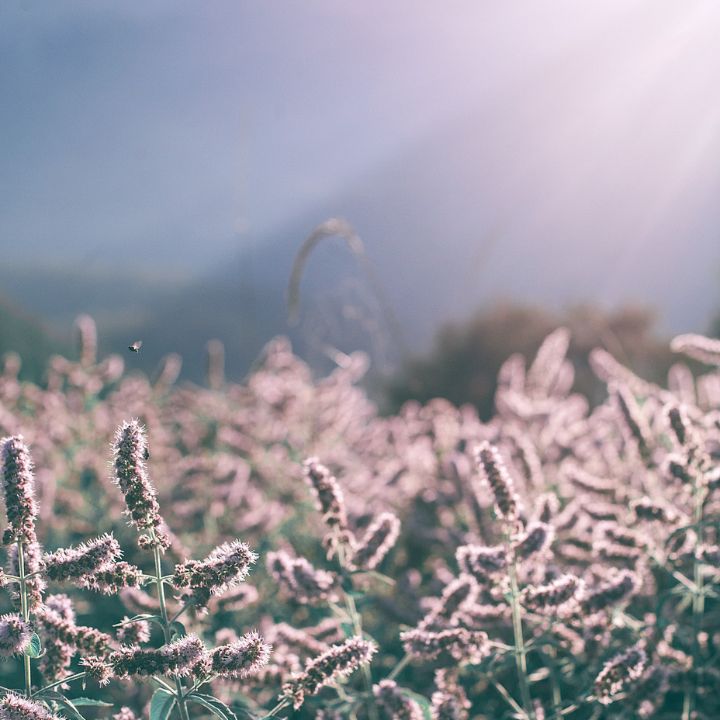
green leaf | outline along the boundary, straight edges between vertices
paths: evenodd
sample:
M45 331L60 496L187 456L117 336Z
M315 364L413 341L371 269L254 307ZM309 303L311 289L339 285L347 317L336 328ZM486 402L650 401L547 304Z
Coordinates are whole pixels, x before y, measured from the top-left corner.
M203 706L207 709L214 715L224 720L237 720L237 717L228 706L213 696L198 693L194 693L186 697L191 700Z
M113 707L113 704L96 699L84 697L80 697L78 698L73 698L72 701L73 704L78 707Z
M153 622L157 624L162 628L163 624L162 617L158 615L152 614L139 614L127 619L126 619L119 623L114 624L113 627L119 627L130 624L134 622L142 621Z
M160 688L153 694L150 705L150 720L167 720L172 712L176 699L174 695L163 688Z
M173 637L173 639L178 639L183 638L187 636L187 632L185 626L181 622L177 621L173 621L169 627Z
M76 709L74 702L63 696L58 693L58 697L53 697L53 700L62 707L64 713L74 720L85 720L84 716Z
M30 642L23 653L31 658L39 658L42 654L42 644L40 638L37 633L33 633Z

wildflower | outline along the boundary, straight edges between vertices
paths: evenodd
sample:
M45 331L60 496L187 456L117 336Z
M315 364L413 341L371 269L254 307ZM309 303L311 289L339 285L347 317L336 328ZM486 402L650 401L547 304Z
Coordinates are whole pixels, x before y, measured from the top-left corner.
M720 365L720 340L710 338L697 334L684 334L675 337L672 341L670 347L673 352L682 353L702 363L709 365Z
M112 720L138 720L138 719L134 712L127 706L123 706L118 713L116 713L112 716Z
M58 642L90 654L103 655L107 653L114 643L111 636L92 627L76 625L74 621L74 613L70 614L67 607L63 608L65 596L54 596L61 599L52 604L40 607L36 612L37 620L46 635L54 642Z
M79 586L107 595L117 594L119 590L126 588L136 588L140 585L143 574L139 568L124 561L121 561L87 575L82 575L78 580Z
M643 520L656 521L667 524L676 522L678 516L676 512L671 508L661 504L654 502L649 498L643 497L632 502L630 506L635 515L638 520Z
M628 388L621 385L616 385L610 388L620 415L624 422L624 426L629 436L634 442L642 459L646 461L650 459L650 431L633 395Z
M462 574L457 578L453 579L445 588L440 598L436 600L433 608L421 622L422 627L426 629L440 628L452 621L457 613L461 612L475 604L479 591L478 583L472 575Z
M483 472L485 478L494 496L496 508L499 517L506 522L511 524L517 521L519 517L519 501L511 478L497 448L485 442L476 451L476 462Z
M45 604L36 611L35 617L38 631L43 641L44 653L39 660L40 670L46 680L54 681L60 679L70 665L76 650L75 646L60 639L60 633L56 631L56 625L63 623L72 628L75 624L75 614L69 596L64 595L49 595L45 600ZM67 633L63 633L63 637L68 637Z
M199 664L203 662L205 651L202 641L194 635L189 635L157 649L148 649L133 647L121 647L110 655L109 659L116 677L125 678L136 675L147 676L162 674L170 674L182 677L196 673Z
M192 600L198 606L205 607L211 595L219 595L242 581L247 577L251 565L256 562L258 556L253 552L249 548L245 543L236 540L219 545L202 561L190 560L176 566L172 582L178 587L191 589L185 597Z
M268 663L272 647L256 632L250 632L229 644L219 646L210 652L211 670L222 677L244 678L255 674Z
M109 684L112 674L112 667L108 661L101 657L95 656L88 656L80 659L80 665L84 667L86 675L94 680L101 686Z
M151 484L145 463L148 451L145 430L136 419L125 423L118 429L114 444L114 461L116 482L124 496L128 512L134 525L141 531L154 533L162 547L166 547L167 540L162 534L157 532L162 523L155 489Z
M592 519L598 521L610 521L617 522L620 516L621 509L612 503L596 501L591 501L582 504L582 510Z
M89 367L95 364L97 356L97 332L96 325L92 317L86 314L81 314L75 320L75 324L79 335L80 364L84 367Z
M587 591L580 600L581 607L584 612L595 612L616 604L624 600L638 588L640 582L636 574L628 570L622 570L597 587Z
M563 464L562 469L563 475L576 487L587 492L599 495L614 495L617 490L617 485L614 480L600 477L588 472L572 461Z
M215 596L212 600L210 606L211 611L216 610L220 612L232 612L241 610L258 601L259 597L258 591L254 586L245 584L237 587L230 590L222 596Z
M326 600L337 598L334 590L336 583L336 577L331 573L317 569L304 558L293 558L284 551L267 553L267 566L268 570L275 580L298 602L304 604L322 602Z
M3 720L61 720L58 716L52 713L42 704L20 696L12 692L8 692L0 701L0 717Z
M545 611L560 612L575 598L578 592L582 587L582 580L571 574L564 574L547 585L531 586L524 589L521 595L521 602L529 609L539 612Z
M568 328L560 327L548 335L543 341L537 352L534 360L527 372L526 385L528 395L537 398L546 397L550 392L564 362L571 337Z
M375 644L358 637L351 637L341 644L334 645L324 653L308 662L302 672L294 675L283 687L283 696L292 699L294 708L299 709L307 696L316 694L321 688L351 674L359 667L370 662L377 649Z
M435 684L437 688L431 698L431 720L468 720L471 704L464 690L455 677L448 670L440 669L435 672Z
M336 479L325 466L321 464L317 458L311 457L305 461L303 468L305 478L313 491L317 500L319 509L322 514L324 522L329 526L341 530L347 529L347 519L344 498L340 487Z
M149 622L144 620L137 620L131 621L126 616L116 630L116 637L121 644L128 646L138 646L149 641L151 634Z
M551 544L554 537L554 531L553 527L545 523L539 522L532 522L527 527L523 534L514 542L513 548L517 557L523 560L529 559L531 556L544 550Z
M304 629L297 629L283 622L275 625L272 630L274 640L282 643L307 654L318 655L326 651L329 647L328 643L319 640Z
M18 614L5 614L0 616L0 656L8 657L17 654L21 654L29 645L32 635L32 630L29 624Z
M17 540L32 542L36 541L35 524L38 508L34 495L34 479L30 454L22 436L5 437L0 443L0 460L2 464L2 489L8 523L8 527L3 536L3 544L9 544Z
M116 539L111 534L106 534L82 544L75 548L60 549L54 552L44 554L42 560L45 572L49 579L60 582L91 574L105 568L120 557L121 549Z
M361 542L356 548L351 562L354 567L370 570L375 569L380 563L387 553L396 543L400 530L400 521L393 513L385 512L380 515L368 528Z
M423 720L424 716L422 709L417 702L401 692L395 681L385 679L373 687L373 691L380 720Z
M595 556L603 560L613 563L623 564L630 567L634 567L639 561L642 555L641 548L632 547L619 543L615 543L607 541L599 541L594 547Z
M610 704L617 699L617 695L627 688L630 683L641 676L647 663L647 656L644 650L635 645L607 662L597 677L594 684L595 695L600 703L606 705Z
M685 447L688 443L692 431L684 408L673 404L664 407L664 412L667 417L669 425L678 443L681 447Z
M490 547L477 545L467 545L456 548L456 560L462 572L471 575L481 582L485 581L489 575L495 574L503 570L508 564L507 549L503 546Z
M413 656L449 664L456 662L462 662L475 664L481 661L489 653L488 638L487 633L480 631L474 631L461 627L456 627L435 631L428 631L423 626L401 633L400 638L407 653Z

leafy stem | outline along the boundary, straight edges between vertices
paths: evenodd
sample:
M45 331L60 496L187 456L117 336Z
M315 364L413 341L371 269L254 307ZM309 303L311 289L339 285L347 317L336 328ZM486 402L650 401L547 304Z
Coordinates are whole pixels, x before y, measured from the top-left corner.
M17 539L17 550L20 593L21 611L24 622L28 624L30 620L29 601L26 581L25 568L24 544L22 539ZM32 692L31 665L31 658L26 652L23 655L25 686L25 693L28 698L31 697Z
M157 588L160 608L161 621L165 642L168 645L171 641L170 622L168 618L164 587L160 549L155 537L153 535L153 549L155 568L155 580ZM181 720L190 720L185 699L182 683L179 677L175 675L175 690L176 702Z
M523 634L521 610L517 577L517 563L514 550L511 545L509 532L506 536L507 549L511 559L509 566L510 594L515 652L515 659L524 715L531 720L535 720L535 716L529 686L527 668L527 648L525 644Z

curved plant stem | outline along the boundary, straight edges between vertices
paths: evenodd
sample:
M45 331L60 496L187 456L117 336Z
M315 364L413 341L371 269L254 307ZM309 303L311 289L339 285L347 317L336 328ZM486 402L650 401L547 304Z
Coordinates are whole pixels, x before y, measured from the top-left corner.
M83 671L71 675L46 685L40 689L33 693L31 697L35 697L40 696L45 692L59 686L72 681L84 678L86 677L87 673Z
M168 616L164 588L160 550L159 545L154 543L153 548L155 567L155 580L157 588L165 643L169 644L171 641L170 622ZM179 677L175 676L175 687L176 701L181 720L190 720L187 708L182 684Z

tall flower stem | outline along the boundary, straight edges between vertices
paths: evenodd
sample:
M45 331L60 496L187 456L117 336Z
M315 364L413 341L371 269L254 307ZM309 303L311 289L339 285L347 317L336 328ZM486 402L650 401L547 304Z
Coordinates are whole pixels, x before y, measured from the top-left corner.
M171 641L170 622L168 618L164 587L160 549L158 544L154 541L153 550L155 566L155 580L157 588L160 611L165 642L168 645ZM190 720L185 700L183 687L180 678L175 675L176 701L181 720Z
M27 590L25 570L24 544L21 538L17 540L17 550L21 611L23 619L28 624L30 620L29 603ZM31 658L27 653L23 653L25 685L25 693L28 698L32 696Z
M529 686L527 668L527 649L524 641L522 625L521 608L519 600L519 592L517 578L517 564L508 533L506 543L512 560L509 566L509 573L512 617L515 652L515 659L523 709L526 716L530 720L535 720L535 716Z
M362 619L358 611L354 598L351 593L343 589L343 593L346 611L352 624L354 634L358 637L363 638ZM378 715L374 700L372 689L372 677L370 668L368 664L363 664L361 670L366 693L368 698L368 713L370 720L378 720ZM343 543L338 543L338 561L343 571L347 572L345 549Z

